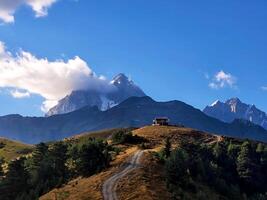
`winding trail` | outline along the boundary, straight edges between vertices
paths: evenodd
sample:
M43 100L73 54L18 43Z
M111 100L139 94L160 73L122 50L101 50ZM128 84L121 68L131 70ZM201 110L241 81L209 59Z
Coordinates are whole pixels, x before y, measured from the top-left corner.
M118 198L116 192L117 185L118 181L122 178L127 174L136 168L137 168L140 163L140 159L144 152L145 151L138 150L131 158L130 162L126 164L128 165L127 166L119 172L110 177L109 179L105 181L103 185L102 192L104 200L118 200Z

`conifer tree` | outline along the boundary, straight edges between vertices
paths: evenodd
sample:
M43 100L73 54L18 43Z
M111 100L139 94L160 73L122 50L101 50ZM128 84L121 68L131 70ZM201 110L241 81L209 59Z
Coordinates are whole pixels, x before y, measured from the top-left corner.
M4 174L2 165L4 164L4 159L0 157L0 182L1 180L1 176L5 175Z
M171 142L169 137L168 136L165 140L165 145L163 149L163 153L166 158L168 158L170 156L171 152Z
M259 178L260 178L258 174L260 170L259 163L257 162L255 152L254 153L250 143L246 141L242 144L241 149L238 155L237 162L237 171L241 181L241 183L246 191L248 191L248 192L256 188L261 184L259 180Z
M0 189L0 199L3 200L15 199L27 191L29 187L28 182L30 177L29 176L28 172L25 167L25 159L26 158L22 157L20 158L10 162L8 166L8 171L2 185Z

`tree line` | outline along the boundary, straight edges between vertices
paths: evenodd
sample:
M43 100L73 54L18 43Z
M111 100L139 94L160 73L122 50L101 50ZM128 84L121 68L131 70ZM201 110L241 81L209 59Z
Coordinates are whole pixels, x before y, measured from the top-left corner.
M109 152L110 148L106 141L89 138L87 138L80 141L76 140L71 140L63 142L57 142L50 144L42 143L38 144L32 154L32 155L25 157L21 157L8 163L7 171L2 169L3 159L0 159L0 200L34 200L56 187L58 187L70 180L79 176L89 176L98 172L107 167L111 159Z
M172 150L169 138L165 143L165 147L161 153L161 161L164 160L167 187L172 194L174 199L198 199L212 199L211 191L219 195L223 199L240 200L244 199L253 200L267 200L267 146L266 144L249 141L237 141L233 139L224 139L223 141L212 144L205 144L198 142L181 142L175 150Z

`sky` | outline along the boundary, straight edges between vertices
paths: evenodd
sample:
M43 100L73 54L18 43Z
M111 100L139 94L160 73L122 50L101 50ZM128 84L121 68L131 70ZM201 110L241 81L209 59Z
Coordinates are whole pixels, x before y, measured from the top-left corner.
M28 116L41 116L60 99L75 89L85 89L89 87L96 87L108 89L108 82L117 74L121 72L126 74L150 96L158 101L180 100L201 109L218 99L223 101L232 97L238 97L246 103L254 104L262 110L267 111L267 11L267 2L263 0L252 1L248 0L190 0L134 0L37 0L1 0L0 7L0 115L12 114L16 113Z

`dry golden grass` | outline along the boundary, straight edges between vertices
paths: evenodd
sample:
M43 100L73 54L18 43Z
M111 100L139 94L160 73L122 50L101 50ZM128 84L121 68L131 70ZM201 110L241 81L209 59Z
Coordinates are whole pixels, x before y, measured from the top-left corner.
M156 160L155 160L150 152L146 152L143 156L141 162L141 167L138 169L133 171L119 181L117 188L118 188L118 195L119 199L126 200L165 200L170 199L170 194L168 193L164 179L164 173L163 166L158 164Z
M188 128L171 126L147 126L133 131L134 134L143 137L149 141L151 148L158 148L163 145L166 138L169 137L172 143L174 147L175 146L184 139L186 142L190 142L197 141L205 143L211 143L217 141L222 140L222 137L205 133L203 132Z
M111 163L111 167L105 171L87 178L81 178L81 177L69 182L69 183L58 189L55 189L51 191L45 195L40 198L40 200L75 200L101 200L102 196L101 191L103 182L106 180L115 173L120 170L120 166L124 163L127 158L134 153L137 149L136 147L133 147L129 148L124 152L117 156L116 160L115 160Z
M146 151L141 160L141 167L131 172L119 181L117 191L119 199L124 200L165 200L170 199L170 197L165 184L162 166L153 158L151 151L159 151L164 143L165 138L169 137L171 139L173 146L177 146L180 140L185 140L189 142L197 140L202 142L209 143L221 140L221 137L211 135L191 129L185 128L166 126L148 126L133 131L133 134L143 137L147 140L151 149ZM101 200L102 196L101 191L103 182L121 169L121 165L137 150L137 146L133 145L133 146L123 146L124 151L119 155L116 158L112 163L110 168L100 173L88 178L79 178L70 182L59 189L55 189L40 198L42 200L91 200L89 199L97 200ZM107 138L112 134L110 129L109 131L103 131L96 133L76 136L75 138L93 137Z
M0 143L4 144L4 147L2 148L0 148L0 157L3 157L7 162L20 156L28 154L32 151L34 147L31 145L21 143L16 141L10 140L4 138L0 138Z

